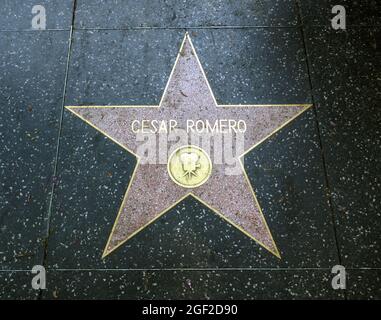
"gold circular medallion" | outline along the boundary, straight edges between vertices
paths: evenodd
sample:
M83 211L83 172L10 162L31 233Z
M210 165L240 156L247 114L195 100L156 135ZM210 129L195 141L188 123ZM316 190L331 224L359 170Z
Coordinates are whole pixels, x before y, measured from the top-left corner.
M190 145L186 146L183 146L177 149L170 155L168 163L168 171L172 180L179 185L186 188L194 188L199 186L206 182L211 175L212 165L211 161L207 153L202 149L196 146Z

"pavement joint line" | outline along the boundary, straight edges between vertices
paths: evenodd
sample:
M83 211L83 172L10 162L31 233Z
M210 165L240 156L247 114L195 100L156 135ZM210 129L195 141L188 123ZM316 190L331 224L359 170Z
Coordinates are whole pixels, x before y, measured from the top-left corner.
M64 107L66 98L66 94L68 75L72 45L72 41L73 29L71 29L68 41L69 41L68 50L66 61L65 74L63 92L62 97L61 110L59 120L59 124L57 140L55 157L53 173L52 178L56 177L58 166L58 158L59 154L60 140L64 110ZM50 197L48 209L48 214L46 218L47 222L46 235L45 233L46 239L49 237L50 223L51 214L55 184L54 179L53 179L51 188L50 193Z
M120 31L127 30L182 30L189 29L187 30L198 29L295 29L299 28L303 26L307 27L326 28L331 28L330 24L324 25L325 24L319 25L305 25L297 24L299 25L282 26L268 25L270 26L262 25L255 26L253 25L231 26L193 26L171 27L123 27L119 28L115 27L74 27L74 31L89 30L94 30L92 31L101 30L122 30ZM345 27L362 28L374 28L381 27L381 25L348 25Z
M42 30L26 29L20 29L16 30L8 29L0 29L0 32L12 32L16 33L29 32L43 33L44 32L54 32L67 31L67 32L71 30L70 28L59 28L57 29L46 29Z
M72 16L70 32L68 42L68 48L67 52L66 61L64 83L62 94L62 99L60 115L59 120L59 125L57 137L56 150L54 161L54 165L53 169L52 180L49 202L48 207L46 218L46 230L43 247L42 265L45 266L46 264L49 238L50 234L50 228L52 213L52 209L54 193L56 184L55 179L57 175L60 144L62 129L63 117L65 108L66 96L68 77L72 47L73 37L73 27L75 15L76 4L76 0L74 0L72 10ZM38 299L42 299L42 291L40 290L38 297Z
M146 26L124 27L120 28L114 27L96 27L90 28L92 27L86 28L88 27L73 28L76 30L174 30L195 29L235 29L268 28L297 28L297 25L281 26L282 25L276 26L277 25L272 26L260 25L257 26L253 25L239 25L235 26L231 25L225 26L190 26L172 27L168 26L158 27Z
M249 25L235 26L194 26L172 27L167 26L161 27L137 27L125 27L119 28L115 27L80 27L78 28L73 26L73 31L128 31L151 30L193 30L222 29L295 29L300 28L303 26L307 28L331 28L329 24L307 24L303 25L277 26L268 25L270 26L263 25L253 26ZM0 32L12 32L16 33L29 32L54 32L71 31L71 28L55 28L53 29L36 30L30 29L0 29ZM381 25L357 25L353 25L347 24L346 28L362 28L364 29L381 28Z
M46 269L47 272L103 272L107 271L118 272L126 272L130 271L134 272L139 271L143 272L150 271L169 271L167 272L185 271L204 272L219 271L223 272L228 271L262 271L280 271L284 272L297 271L330 271L332 268L311 268L308 267L304 268L118 268L112 268L114 269L106 268L84 268L80 269L70 268L58 268ZM381 268L373 267L359 267L357 268L346 268L347 271L377 271L381 270ZM6 273L21 272L32 272L28 269L18 269L16 270L0 270L0 272Z
M309 56L306 39L306 35L304 30L304 26L302 22L302 15L301 11L300 0L296 0L296 4L298 9L298 18L300 22L301 27L300 28L304 51L306 60L305 59L306 65L309 85L311 97L312 102L316 128L318 137L324 176L325 186L326 191L325 194L328 201L328 206L330 210L331 214L331 219L332 223L334 240L336 245L337 252L338 258L338 262L341 266L342 262L342 257L338 239L337 223L334 209L332 195L332 191L329 180L326 160L324 146L321 135L321 131L316 107L316 103L314 95L314 90L312 82L310 61Z
M116 30L114 31L143 30L174 30L197 29L238 29L275 28L296 28L300 27L296 25L284 26L267 26L265 25L261 26L257 26L244 25L240 26L188 26L174 27L166 26L162 27L142 26L120 27L121 28L115 27L80 27L78 28L73 26L73 31L87 31L89 30L94 31L103 30L107 31L111 31ZM35 32L58 31L70 31L72 28L57 28L53 29L36 30L32 29L15 29L17 30L9 29L0 29L0 32Z

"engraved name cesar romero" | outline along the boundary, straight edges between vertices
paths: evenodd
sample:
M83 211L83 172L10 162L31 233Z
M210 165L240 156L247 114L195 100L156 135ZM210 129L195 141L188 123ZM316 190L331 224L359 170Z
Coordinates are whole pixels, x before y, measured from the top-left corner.
M214 121L204 120L197 120L187 119L185 125L186 133L242 133L246 132L247 128L246 122L244 120L226 119L219 119ZM177 120L173 119L165 120L144 120L138 121L140 120L133 120L131 123L131 128L132 132L137 133L170 133L178 128L178 124Z

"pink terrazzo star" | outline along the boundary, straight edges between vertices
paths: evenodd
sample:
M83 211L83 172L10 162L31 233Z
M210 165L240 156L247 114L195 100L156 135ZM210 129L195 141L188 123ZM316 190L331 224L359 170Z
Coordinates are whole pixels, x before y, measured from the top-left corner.
M161 100L158 106L70 106L66 108L137 157L138 161L102 257L110 253L189 195L194 197L273 254L281 257L268 227L241 161L246 153L298 116L310 106L306 104L284 105L218 105L211 89L188 34L186 34L171 74ZM141 144L131 123L136 119L138 124L143 120L175 120L179 129L185 129L187 119L200 120L207 120L212 123L219 119L240 119L245 121L247 127L243 137L244 149L242 153L235 156L240 165L238 174L226 174L226 163L214 163L213 159L215 152L213 145L207 152L213 164L211 175L205 183L195 188L185 188L175 183L169 176L166 163L142 163L138 154L138 149Z

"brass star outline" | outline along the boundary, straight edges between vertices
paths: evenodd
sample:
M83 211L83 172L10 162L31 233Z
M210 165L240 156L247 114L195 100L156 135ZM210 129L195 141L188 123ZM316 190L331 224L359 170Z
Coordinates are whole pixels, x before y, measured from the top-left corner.
M115 143L135 156L137 161L130 180L111 232L104 250L102 256L104 258L146 227L155 221L190 195L214 212L219 216L234 226L246 235L277 257L281 258L280 253L276 245L266 221L261 208L247 174L241 159L248 153L268 139L312 106L312 104L279 104L227 105L218 104L216 100L198 56L188 33L186 32L162 96L159 105L155 106L151 105L100 106L66 106L66 108L89 125L107 137ZM160 212L152 219L147 223L133 232L126 238L110 249L109 248L113 235L126 201L140 161L139 155L134 152L110 135L86 119L76 111L76 109L91 108L160 108L165 97L174 72L178 63L183 48L186 41L188 40L208 88L210 94L214 102L216 107L241 107L248 108L253 107L257 108L278 107L301 107L301 111L296 114L248 149L238 157L245 179L248 184L254 200L261 216L262 221L267 230L272 242L273 248L268 247L260 240L245 230L240 226L228 218L218 210L207 203L192 192L187 193L176 201L170 206Z

